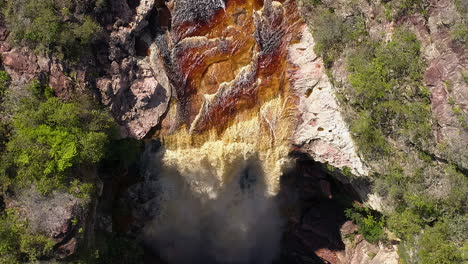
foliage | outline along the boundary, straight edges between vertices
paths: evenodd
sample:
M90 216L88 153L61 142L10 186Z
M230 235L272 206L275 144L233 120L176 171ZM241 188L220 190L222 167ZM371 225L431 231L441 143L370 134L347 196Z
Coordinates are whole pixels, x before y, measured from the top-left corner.
M19 1L13 0L6 0L5 7L3 11L5 18L11 32L12 40L16 43L23 45L27 45L39 51L53 52L66 57L72 56L76 57L85 50L92 41L100 32L100 27L90 15L72 13L71 11L76 9L76 5L83 5L83 3L76 1L42 0L44 1L28 0Z
M389 147L387 142L382 131L375 127L374 121L372 115L370 111L362 110L358 115L357 119L352 121L351 130L356 136L355 139L359 148L362 153L369 153L369 155L377 154L382 155L389 152Z
M342 105L358 150L376 173L372 176L373 190L382 197L385 209L385 217L363 208L356 207L346 210L346 216L358 224L359 230L367 240L374 242L384 239L384 226L401 238L399 253L403 263L468 263L468 229L467 206L468 180L463 169L468 153L461 137L438 143L438 153L446 153L444 158L458 165L447 164L434 154L434 141L432 137L432 121L429 90L422 84L425 65L421 55L421 46L415 35L402 27L393 30L390 42L378 34L369 35L366 31L366 25L357 8L349 15L349 9L332 6L338 10L326 9L326 3L307 6L305 17L309 23L316 43L315 52L324 59L326 66L330 67L337 58L346 56L348 83L341 83L342 78L336 78L338 97ZM389 20L397 21L415 12L427 16L428 0L386 0L375 4L377 9L384 10ZM451 29L453 40L466 45L466 14L468 6L466 1L456 0L455 4L461 16ZM452 110L462 126L468 122L460 107L451 99ZM375 18L367 17L380 24L382 17L378 13ZM332 70L341 72L340 64ZM340 17L344 12L348 17ZM350 172L343 170L346 175Z
M345 46L361 41L361 38L367 34L365 19L361 16L355 16L345 19L336 14L332 10L322 7L317 7L315 12L312 16L312 20L310 25L314 39L316 43L314 49L315 53L319 55L323 58L326 67L330 67L343 50ZM313 5L315 6L319 4L314 2Z
M359 147L364 154L368 156L388 154L390 150L386 141L386 137L397 138L404 138L413 143L422 143L429 138L431 129L430 122L431 113L426 90L422 84L422 75L424 64L420 56L420 45L414 34L402 29L395 31L392 41L382 44L372 43L351 55L348 60L349 81L353 89L349 93L352 106L357 110L357 116L352 122L351 128Z
M464 0L455 0L455 5L458 12L463 16L468 14L468 2Z
M0 154L4 151L5 145L6 142L8 137L10 128L9 127L8 123L5 117L0 117ZM11 82L11 78L8 74L8 73L4 71L0 71L0 111L4 110L3 109L1 102L2 103L4 95Z
M11 80L11 78L7 72L5 71L0 71L0 101L3 96L3 94L6 90L10 84Z
M386 16L388 20L397 20L404 16L416 13L422 13L424 16L427 12L427 8L430 4L425 0L390 0L385 4L386 12Z
M385 238L384 224L384 220L380 214L374 211L372 211L368 208L355 204L352 208L346 209L345 213L346 217L353 221L357 224L358 228L358 232L363 235L365 239L371 243L375 243Z
M87 99L83 98L68 102L64 102L55 97L50 97L49 90L37 82L32 82L29 88L35 96L31 98L24 98L21 103L20 110L14 115L12 125L14 132L6 146L7 151L2 158L2 163L7 164L3 169L3 178L13 179L20 187L30 184L36 184L38 189L45 194L57 188L64 188L68 185L70 172L74 169L85 166L89 166L98 162L104 157L109 140L109 136L113 129L113 123L110 117L106 112L99 109Z
M468 47L468 21L464 22L460 22L455 25L452 30L452 37L453 39L462 43L466 46L464 47Z
M0 215L0 263L24 263L28 261L34 261L51 253L54 242L42 235L38 234L33 234L28 231L26 222L21 220L15 211L11 210L7 210L3 215Z
M396 211L389 214L387 220L387 227L403 240L400 255L405 259L405 263L462 263L462 250L468 240L468 210L466 200L466 193L468 193L468 180L464 174L458 171L454 165L446 166L444 174L431 175L430 170L433 160L426 160L426 164L417 169L417 173L410 177L401 169L391 175L394 180L384 184L389 189L398 190L398 200L394 199L396 206ZM444 180L446 187L445 193L440 193L436 196L427 190L427 182ZM384 194L384 197L391 197L392 194Z
M424 224L420 217L411 210L406 208L403 212L396 212L390 216L387 222L388 227L399 237L408 240L412 239L414 235L419 234Z
M432 227L426 229L422 235L418 244L420 248L417 255L420 264L442 264L463 263L464 261L468 261L468 259L463 259L461 250L454 244L450 240L450 232L448 224L443 221L441 221Z

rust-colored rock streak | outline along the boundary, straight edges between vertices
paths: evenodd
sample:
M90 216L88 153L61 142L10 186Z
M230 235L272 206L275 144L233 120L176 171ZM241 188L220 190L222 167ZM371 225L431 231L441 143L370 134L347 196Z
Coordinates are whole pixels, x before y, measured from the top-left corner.
M172 39L174 46L171 56L173 71L178 72L181 79L175 86L179 104L179 117L190 131L200 133L216 127L219 132L226 128L232 117L246 110L258 111L260 106L265 102L284 93L288 88L286 68L287 47L299 32L299 26L302 22L298 14L295 1L266 1L263 6L260 1L236 0L234 1L201 1L199 5L190 1L175 1L174 8Z

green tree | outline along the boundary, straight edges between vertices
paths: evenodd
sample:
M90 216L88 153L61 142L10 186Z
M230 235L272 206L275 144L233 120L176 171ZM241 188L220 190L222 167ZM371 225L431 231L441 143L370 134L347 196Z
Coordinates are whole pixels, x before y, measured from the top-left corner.
M46 98L37 93L35 99L24 98L18 112L13 118L12 128L14 132L6 146L6 152L3 156L2 160L4 164L9 164L2 170L6 178L12 178L20 187L35 183L42 193L47 193L58 188L66 188L69 181L72 169L89 166L98 163L104 156L114 127L113 122L109 114L91 103L89 99L83 98L73 101L65 102L55 97ZM38 82L33 82L31 90L47 92L47 89L40 88Z
M73 0L68 1L46 0L39 1L33 0L24 0L20 1L12 0L5 0L3 11L6 21L11 31L11 35L13 42L23 45L27 45L39 51L52 52L62 56L78 58L81 53L85 52L93 40L99 33L101 29L98 23L89 15L91 14L71 12L71 10L76 11L78 5L84 5L83 1Z

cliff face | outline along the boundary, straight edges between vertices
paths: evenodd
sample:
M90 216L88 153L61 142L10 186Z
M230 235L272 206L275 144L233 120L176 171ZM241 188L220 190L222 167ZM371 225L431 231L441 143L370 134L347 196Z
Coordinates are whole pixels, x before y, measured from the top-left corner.
M290 153L300 153L313 159L340 168L348 167L357 175L366 175L368 171L357 154L346 124L341 116L332 85L326 75L322 60L313 53L314 40L299 12L297 1L245 1L176 1L165 4L142 1L136 9L134 18L111 33L112 76L98 79L98 85L105 103L109 105L120 122L124 136L160 139L163 146L155 153L148 149L144 182L132 186L123 199L133 210L134 222L127 227L131 230L142 230L148 244L170 262L189 263L195 259L208 262L270 263L280 251L281 222L292 215L279 213L276 203L281 191L281 176L295 165ZM153 20L151 12L157 12L156 16L164 15L169 21ZM308 241L319 239L316 235L305 236L301 239ZM302 243L295 238L290 243Z
M206 3L176 1L167 6L143 0L136 9L134 19L128 22L129 27L121 27L111 33L112 80L101 78L98 83L104 102L108 104L121 122L123 131L132 137L141 138L151 135L150 130L154 127L159 127L157 134L169 140L179 134L186 133L196 145L201 145L211 137L222 138L226 131L240 121L257 119L254 129L261 138L255 140L260 145L283 144L304 150L320 161L328 161L339 167L348 166L358 174L365 174L366 170L356 154L345 124L340 116L332 87L325 74L322 62L313 52L313 40L298 12L296 1L276 2L235 1ZM170 22L151 19L150 11L169 16Z
M343 245L335 245L339 231L334 225L328 235L320 230L330 211L308 204L299 209L284 205L278 210L278 200L329 203L316 197L317 191L322 173L306 176L298 183L300 191L285 191L284 176L292 171L298 175L305 175L308 169L296 170L295 160L298 156L338 168L364 178L379 169L380 164L366 164L359 155L345 119L347 108L340 103L336 96L349 86L344 52L327 72L322 58L314 52L315 40L301 13L307 18L307 10L299 1L243 0L148 0L134 1L116 0L110 2L109 13L102 18L106 34L96 45L96 52L85 64L69 65L55 57L38 55L25 48L14 48L5 41L9 30L0 28L0 50L5 68L12 77L14 87L20 87L35 78L47 75L49 84L60 98L69 99L71 94L95 87L100 100L111 112L119 125L121 138L151 139L154 145L148 143L142 168L144 181L127 188L118 202L130 208L132 221L125 221L120 228L141 236L148 245L172 263L189 263L194 257L212 261L270 263L281 242L283 220L299 217L300 223L290 224L292 240L287 239L288 249L297 252L304 244L316 250L315 241L326 241L339 253L323 250L316 253L332 263L396 263L398 257L394 247L374 246L358 237L353 243L348 238ZM427 19L415 14L398 22L410 27L420 40L427 65L423 80L430 89L432 111L437 124L432 127L436 143L452 150L448 152L432 145L425 149L442 163L453 162L462 168L467 169L465 145L456 145L467 137L466 125L459 116L468 112L466 77L466 49L450 39L449 32L442 26L457 18L452 1L433 1ZM377 23L374 15L382 12L381 5L361 1L354 7L350 1L323 1L344 18L358 10L366 19L370 35L392 35L394 22ZM56 213L64 219L50 219L57 223L55 229L67 229L61 233L77 234L74 227L64 226L74 217L86 215L71 201L64 213ZM369 192L367 184L359 185L355 181L353 186L359 198L377 210L384 210L379 197ZM64 245L75 250L76 242L68 234ZM339 174L340 184L351 181ZM347 235L355 231L341 230L342 234ZM288 195L309 196L292 199ZM378 255L373 260L368 254Z
M46 75L49 84L60 98L69 99L72 94L86 92L84 87L97 86L103 104L108 107L120 126L122 137L161 139L163 147L155 153L147 152L145 181L131 187L125 195L124 202L131 204L133 218L132 229L142 231L147 242L167 260L180 263L200 256L198 251L206 252L205 260L219 259L246 262L254 259L259 263L270 263L279 249L282 219L291 215L280 215L276 203L280 190L281 175L295 165L291 153L305 154L309 158L340 168L348 167L355 175L366 175L368 170L357 154L346 124L341 116L333 87L328 78L321 58L313 53L314 40L299 12L297 1L269 1L247 0L223 1L143 1L131 6L124 0L111 2L112 19L102 18L107 21L105 43L99 43L95 56L84 64L75 65L61 62L57 57L39 55L25 48L12 48L6 41L1 44L4 66L13 79L13 86L19 89L33 79ZM73 254L76 248L76 228L68 226L66 255ZM75 211L72 215L57 213L55 221L69 225L73 217L84 218L87 213ZM180 209L192 206L190 221ZM249 251L254 247L263 253L255 254ZM174 242L176 246L166 247L167 240ZM178 243L185 240L192 248ZM2 42L9 32L4 30ZM206 245L197 251L197 244ZM317 239L313 235L304 240ZM204 234L194 234L204 229Z

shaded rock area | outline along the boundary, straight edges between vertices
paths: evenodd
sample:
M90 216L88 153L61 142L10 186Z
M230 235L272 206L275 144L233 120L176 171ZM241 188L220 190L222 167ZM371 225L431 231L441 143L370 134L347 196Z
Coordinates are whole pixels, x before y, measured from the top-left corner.
M284 175L282 186L285 191L279 196L287 209L286 214L288 218L288 224L283 238L281 263L312 263L353 264L397 264L399 259L396 246L380 244L376 245L368 242L357 232L358 228L353 222L347 220L343 211L355 201L361 201L358 193L351 184L344 184L323 170L320 164L310 160L298 159L296 168ZM314 251L315 255L310 253Z
M318 254L325 250L331 254L338 251L344 250L344 245L340 233L340 225L345 222L343 210L333 195L338 191L337 186L333 186L332 178L323 171L317 163L309 160L299 160L295 169L284 175L282 184L285 191L283 194L284 203L289 206L294 205L295 207L289 207L288 214L288 226L283 238L282 255L282 263L341 263L323 257L323 254ZM315 251L315 255L310 253Z
M13 88L20 88L28 85L34 78L42 81L50 86L58 97L68 100L74 95L86 92L89 79L87 67L79 67L77 66L71 67L56 57L42 54L37 54L33 51L25 47L13 47L8 43L7 38L9 34L8 30L4 25L0 25L0 53L2 57L3 66L12 79L12 84ZM93 58L90 58L89 64L94 65Z
M38 55L26 48L9 48L2 50L3 65L12 78L14 86L24 86L31 82L34 79L43 79L46 75L48 83L58 97L65 99L69 99L72 94L76 93L76 88L81 87L76 85L71 77L67 76L67 72L62 64L55 58L49 58ZM76 76L78 82L84 83L83 71ZM4 46L9 44L0 44ZM81 88L85 88L82 85Z
M357 226L350 221L346 221L343 225L340 230L343 237L344 237L345 251L335 252L331 255L327 252L322 252L328 255L323 258L332 263L367 264L398 264L397 245L384 245L380 243L377 246L368 242L359 234L357 234ZM322 251L317 253L321 256Z
M156 12L163 3L153 0L149 1L143 1L134 9L130 9L125 1L118 1L112 5L118 15L109 33L108 48L109 53L107 58L102 58L102 63L107 64L105 77L97 78L97 85L102 97L102 102L110 108L115 118L121 126L122 137L132 137L140 139L146 136L151 129L159 124L161 116L166 112L171 96L171 86L161 63L161 59L157 48L152 42L151 30L147 27L152 12ZM150 26L158 29L158 24Z

